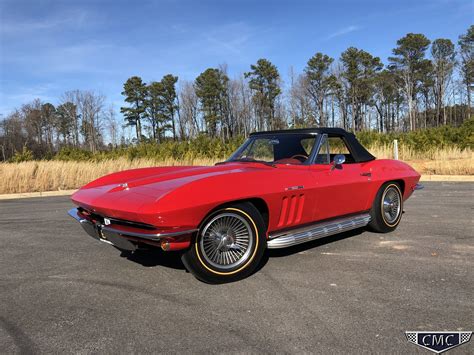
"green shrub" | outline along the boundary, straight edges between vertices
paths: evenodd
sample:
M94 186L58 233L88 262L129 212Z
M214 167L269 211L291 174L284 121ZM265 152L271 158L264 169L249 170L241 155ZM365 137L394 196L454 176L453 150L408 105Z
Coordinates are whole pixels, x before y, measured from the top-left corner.
M472 118L459 127L445 126L427 129L422 129L409 132L402 132L380 133L373 131L368 131L360 132L356 134L360 142L365 146L378 145L384 145L391 144L395 138L400 144L416 151L424 152L440 148L453 147L464 149L474 149L474 119Z
M33 157L33 152L30 150L25 146L23 146L23 148L21 152L15 152L14 156L12 157L11 161L16 163L33 160L34 156Z
M236 137L228 141L199 134L195 139L184 141L176 141L168 139L158 144L150 141L128 147L123 146L93 153L89 151L70 147L64 147L52 158L57 160L72 161L95 161L99 162L106 159L115 159L121 157L125 157L130 160L141 158L147 158L157 160L165 160L170 159L190 161L201 158L218 159L227 159L244 141L245 137ZM379 133L374 131L363 131L356 134L363 146L391 145L394 139L398 140L400 146L405 146L418 152L429 152L438 148L453 147L464 149L474 149L474 119L470 119L459 127L444 126L436 128L406 132ZM25 156L19 154L18 159L29 159L28 152Z
M92 156L93 158L93 153L89 151L81 149L70 147L64 147L59 150L59 151L54 157L54 159L58 160L67 161L86 161L91 160Z
M225 159L233 153L244 141L244 137L238 137L225 142L220 139L207 137L209 136L201 135L192 140L182 141L165 140L159 144L151 142L145 142L138 145L126 147L118 147L113 149L100 151L95 153L77 148L67 147L63 147L54 157L55 160L69 161L100 161L106 159L115 159L121 157L125 157L130 160L141 158L146 158L158 160L165 160L169 159L182 160L191 160L199 158L221 159Z

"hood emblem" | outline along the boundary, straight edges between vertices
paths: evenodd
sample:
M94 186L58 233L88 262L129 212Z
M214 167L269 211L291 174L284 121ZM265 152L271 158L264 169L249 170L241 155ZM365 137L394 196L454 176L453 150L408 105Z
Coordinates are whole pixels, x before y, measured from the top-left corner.
M118 186L126 190L130 189L129 188L128 183L123 183L119 185Z

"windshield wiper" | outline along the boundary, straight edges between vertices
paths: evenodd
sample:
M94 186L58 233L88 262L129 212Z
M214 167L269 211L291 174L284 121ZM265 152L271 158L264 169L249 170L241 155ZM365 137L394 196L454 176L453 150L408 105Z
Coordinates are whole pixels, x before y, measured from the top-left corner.
M241 159L236 159L228 161L217 163L216 165L220 164L236 162L258 163L263 164L267 166L274 167L276 167L277 166L273 163L261 160L259 160L248 158L239 158Z

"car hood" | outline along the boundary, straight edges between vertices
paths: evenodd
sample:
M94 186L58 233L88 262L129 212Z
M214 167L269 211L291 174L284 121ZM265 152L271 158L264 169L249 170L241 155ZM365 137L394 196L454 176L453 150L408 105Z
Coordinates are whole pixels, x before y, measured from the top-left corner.
M207 167L198 166L149 168L129 170L104 176L86 185L73 194L72 199L77 205L104 215L117 218L140 220L140 212L145 206L149 206L170 192L182 186L198 180L226 174L239 173L264 169L273 169L272 167L261 164L245 163L230 163Z

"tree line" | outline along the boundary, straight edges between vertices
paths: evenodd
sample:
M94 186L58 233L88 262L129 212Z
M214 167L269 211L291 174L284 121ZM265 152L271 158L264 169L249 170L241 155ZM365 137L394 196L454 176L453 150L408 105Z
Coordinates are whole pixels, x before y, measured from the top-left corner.
M94 152L105 148L105 141L113 146L147 142L161 143L165 140L188 140L203 134L225 141L240 136L247 136L251 131L316 126L337 126L353 131L374 130L380 132L410 131L450 124L458 127L472 115L472 92L474 84L474 24L460 35L455 45L450 39L440 38L432 41L422 34L409 33L398 40L385 64L379 58L362 49L349 47L336 59L318 51L309 59L302 73L291 71L285 84L278 69L270 60L263 58L250 66L248 71L236 78L229 78L226 65L206 69L193 81L179 81L177 76L168 73L159 81L146 82L138 76L130 77L123 85L124 106L119 109L124 119L123 124L118 122L114 108L105 106L105 96L89 91L71 91L64 94L57 106L36 100L23 106L3 119L0 128L0 145L4 161L26 147L37 157L44 157L64 146L83 148ZM132 142L126 140L123 127L133 127L134 135Z

